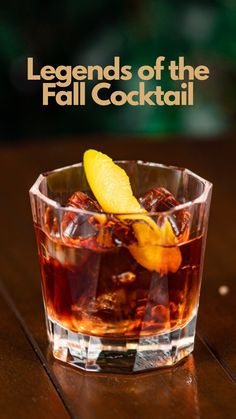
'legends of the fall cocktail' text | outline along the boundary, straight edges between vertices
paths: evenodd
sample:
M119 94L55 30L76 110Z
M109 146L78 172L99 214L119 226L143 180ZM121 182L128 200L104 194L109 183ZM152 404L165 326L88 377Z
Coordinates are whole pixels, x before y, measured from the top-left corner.
M82 106L86 105L88 96L97 104L101 106L107 106L111 105L120 106L127 104L133 106L142 106L146 105L153 106L190 106L194 105L194 82L208 80L210 72L208 67L204 65L199 65L195 67L185 64L185 60L182 55L176 60L172 60L168 62L164 56L157 56L154 66L144 65L134 69L131 65L121 65L121 60L119 56L115 56L112 64L104 67L100 65L78 65L74 66L66 65L60 65L56 67L49 65L45 65L39 70L35 69L33 56L27 59L27 80L42 81L42 104L46 106L53 102L61 106L69 106L73 105ZM172 88L177 84L177 90L165 90L161 84L163 74L168 74ZM121 81L122 90L115 90L114 81ZM127 82L132 80L132 89L126 88ZM169 83L165 76L165 84ZM155 85L155 81L160 82Z

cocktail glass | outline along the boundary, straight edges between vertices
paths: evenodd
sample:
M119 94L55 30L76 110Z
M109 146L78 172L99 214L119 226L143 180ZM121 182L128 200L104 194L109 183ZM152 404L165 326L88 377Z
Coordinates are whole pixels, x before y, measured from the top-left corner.
M31 204L39 255L47 330L54 357L60 360L88 371L94 371L126 373L141 371L174 365L193 351L202 272L212 187L210 183L187 169L139 161L120 161L116 163L125 170L129 177L134 195L139 197L152 188L164 187L178 200L178 204L163 211L151 212L147 214L148 219L138 219L137 214L110 214L76 208L68 204L70 197L79 190L91 195L91 191L87 182L82 163L41 174L30 190ZM148 224L148 229L155 223L160 230L164 224L175 238L174 243L163 240L157 245L148 241L140 246L134 233L134 223ZM147 267L142 261L142 255L154 255L158 262L156 266Z

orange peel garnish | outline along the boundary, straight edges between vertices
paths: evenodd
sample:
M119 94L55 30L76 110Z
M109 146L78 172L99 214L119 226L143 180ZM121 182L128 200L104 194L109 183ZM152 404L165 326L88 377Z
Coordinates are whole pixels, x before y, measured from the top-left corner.
M84 154L84 168L88 183L92 191L98 202L105 212L117 214L120 220L132 222L132 226L137 242L128 246L129 251L138 263L147 269L152 271L156 271L163 275L169 272L175 272L179 269L182 259L179 247L177 246L178 242L170 223L166 217L161 226L158 226L154 220L150 217L146 211L140 204L133 194L129 179L126 173L123 169L113 162L111 158L104 154L95 150L89 149Z

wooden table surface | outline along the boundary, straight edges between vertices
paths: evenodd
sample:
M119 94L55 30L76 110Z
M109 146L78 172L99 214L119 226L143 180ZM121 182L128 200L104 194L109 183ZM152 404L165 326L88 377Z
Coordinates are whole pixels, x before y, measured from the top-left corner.
M49 419L79 418L86 419L147 419L236 418L236 193L236 171L235 167L236 145L231 136L220 141L182 142L174 137L170 142L138 139L105 138L89 138L67 139L51 142L36 142L26 145L2 146L0 150L1 201L0 212L1 221L0 288L0 418ZM135 375L102 375L95 373L85 373L52 359L47 342L41 294L39 269L28 194L28 190L40 172L81 161L83 151L89 147L95 147L110 154L113 158L142 159L188 167L214 183L209 230L194 354L177 367ZM228 291L227 295L221 295L218 289L226 285Z

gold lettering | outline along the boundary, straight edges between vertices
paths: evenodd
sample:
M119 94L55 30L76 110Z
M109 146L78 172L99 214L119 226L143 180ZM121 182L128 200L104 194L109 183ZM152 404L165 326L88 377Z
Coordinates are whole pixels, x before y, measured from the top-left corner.
M111 84L107 83L103 82L105 83L100 83L94 86L94 88L92 90L92 97L95 102L96 103L102 106L107 106L111 104L111 101L109 99L105 100L100 99L98 95L99 91L102 89L109 89L111 86Z
M146 93L145 92L145 84L144 82L140 82L139 84L140 90L140 105L145 105L143 104L147 103L152 106L156 105L155 104L149 97L156 93L154 91L150 91Z
M74 82L73 85L73 105L79 105L79 84L78 82Z
M115 57L114 58L114 65L109 65L104 68L104 73L103 75L105 79L110 80L119 80L120 66L120 58L121 57L117 56ZM112 74L109 73L111 72Z
M72 105L72 92L70 91L59 91L56 95L56 101L60 106L71 105ZM63 97L65 97L64 101L63 98Z
M89 80L93 80L94 78L94 71L97 71L97 78L98 80L102 80L103 78L103 70L101 66L97 65L98 66L88 66L88 74L87 79Z
M29 57L27 60L27 79L30 80L39 80L41 79L40 75L34 75L33 72L33 57Z
M77 66L75 66L72 71L72 74L75 79L79 81L84 80L85 80L87 75L87 71L86 67L79 65Z
M44 66L41 70L41 74L40 72L42 78L45 80L53 80L55 77L55 69L54 67L50 65L48 65Z
M85 82L81 82L80 85L80 105L83 105L81 106L85 105Z
M117 106L121 106L125 104L127 101L127 96L125 92L121 91L116 91L112 93L110 99L111 99L111 103ZM122 98L119 100L116 98L118 97Z
M182 56L180 56L179 59L179 80L184 80L185 73L187 70L188 74L188 79L190 80L194 80L194 69L193 67L189 65L185 65L184 61L184 57Z
M208 67L203 65L198 65L200 66L196 67L195 72L195 77L199 80L205 80L209 78L209 69Z
M180 105L180 92L178 91L167 91L164 96L164 100L165 104L169 105L170 106L176 105ZM174 100L170 100L171 95L172 96L174 97Z
M179 76L177 74L178 68L178 64L177 66L176 61L172 60L174 61L171 61L169 66L168 68L170 71L170 75L172 80L178 80L179 78Z
M138 75L140 79L145 80L151 80L154 76L154 68L150 66L146 65L143 66L138 69ZM147 76L146 74L145 76L144 72L148 72Z
M181 105L187 105L187 91L182 90L184 91L181 92ZM182 89L185 89L189 86L188 85L187 83L182 83L181 86Z
M188 85L189 85L188 90L188 105L192 106L194 103L193 87L193 82L189 82Z
M128 80L132 79L132 71L131 73L132 66L126 65L121 67L121 72L122 74L120 78L122 79L120 80Z
M164 97L164 90L163 92L161 86L157 86L156 89L156 94L155 92L156 97L156 101L159 106L163 106L165 104L164 101L163 99L162 101L162 97Z
M160 80L161 78L161 73L163 69L164 71L164 67L161 63L165 60L165 57L164 56L160 56L156 58L156 63L154 67L155 72L156 74L155 76L156 80Z
M139 92L137 91L132 91L128 93L127 98L127 102L131 105L135 106L139 105L139 100L134 100L133 97L135 96L139 96Z
M71 66L65 66L61 65L56 68L56 76L59 80L56 84L60 87L68 87L71 83L72 81ZM63 74L64 73L66 74Z
M48 98L50 97L54 97L56 93L54 92L56 91L50 92L49 93L49 88L54 88L55 90L56 84L57 83L43 83L43 105L47 106L48 104Z

